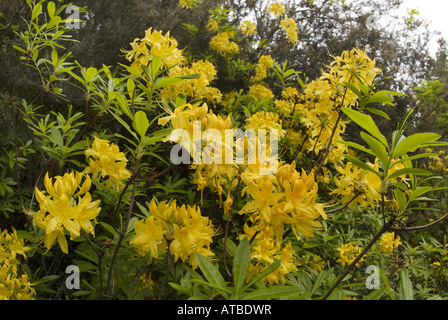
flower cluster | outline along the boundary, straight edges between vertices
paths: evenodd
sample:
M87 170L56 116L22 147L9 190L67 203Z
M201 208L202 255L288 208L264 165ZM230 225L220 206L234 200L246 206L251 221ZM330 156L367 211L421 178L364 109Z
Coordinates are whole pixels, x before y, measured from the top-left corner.
M169 204L165 200L157 205L153 198L149 206L150 215L144 220L140 220L136 221L134 229L136 234L134 238L129 242L137 248L141 255L149 254L150 258L157 258L168 249L173 256L176 262L179 258L184 262L188 262L193 268L197 268L196 254L198 253L206 257L213 257L214 253L210 249L212 238L217 232L208 218L201 215L200 208L195 206L178 206L175 200Z
M358 256L361 252L361 250L358 246L358 245L354 246L351 242L346 244L342 244L337 250L339 252L337 262L338 262L344 267L347 265L349 265L354 262L354 261ZM364 261L364 257L363 257L356 263L356 267L359 267L362 263Z
M105 139L100 139L95 137L91 147L84 151L85 155L89 160L89 165L84 172L88 174L92 174L92 179L96 181L99 177L104 178L108 177L106 184L106 188L109 188L113 184L118 192L119 190L119 186L123 184L122 181L127 179L132 175L126 168L127 163L128 161L124 153L119 151L119 147Z
M280 3L276 2L273 2L269 4L268 8L268 12L272 14L277 17L280 17L284 15L286 11L284 5Z
M96 224L96 219L101 209L99 206L100 200L93 201L90 193L91 181L88 175L85 176L84 182L82 182L84 174L77 172L66 173L62 176L56 176L54 183L47 173L44 180L45 190L41 192L36 186L35 191L36 199L39 204L39 211L32 213L34 221L38 227L45 230L45 246L49 251L57 238L62 253L68 253L68 244L64 232L65 230L69 232L71 240L80 236L81 230L94 235L94 225L92 225L92 219Z
M298 25L296 21L292 18L285 18L281 20L280 25L280 27L286 34L287 41L294 44L298 42L299 41L298 36Z
M262 176L257 178L247 169L242 174L242 180L246 186L242 191L243 195L248 194L252 199L241 209L240 214L252 213L250 219L252 230L261 230L269 226L273 228L273 231L276 238L282 240L285 229L285 225L289 225L298 239L305 237L313 237L315 229L321 227L320 222L316 220L321 217L326 219L326 215L324 211L324 205L316 203L318 188L313 173L307 175L303 169L301 174L296 170L294 161L291 165L280 163L276 173L273 175Z
M221 54L234 54L238 53L239 49L239 47L237 43L229 40L232 40L235 36L233 31L227 30L229 31L226 31L220 32L213 36L209 43L210 48L215 51Z
M286 281L285 276L292 271L297 271L296 263L294 257L294 252L291 242L282 247L282 243L278 239L274 239L274 232L271 227L267 227L255 236L255 244L251 250L251 257L254 263L249 266L249 270L246 281L250 281L253 276L257 276L277 260L281 260L282 261L279 267L273 272L263 278L264 282L270 285L275 283L276 284L280 282L284 284Z
M187 9L191 9L193 8L202 2L202 0L179 0L179 1L178 5L183 8Z
M242 22L239 28L243 34L250 35L251 35L255 34L256 28L256 24L248 20L246 20Z
M267 71L268 69L273 67L275 62L274 61L270 55L261 55L255 67L255 71L256 73L254 79L255 80L263 80L267 75Z
M161 31L152 30L152 28L150 28L145 31L145 37L141 39L137 38L131 43L132 50L123 50L126 54L126 59L132 62L131 67L136 69L142 71L141 66L142 65L148 66L151 61L157 56L162 58L162 61L165 67L173 66L174 65L185 62L185 58L183 57L182 50L178 49L178 44L177 40L170 36L168 31L164 36Z
M171 92L182 93L193 99L202 99L210 102L217 103L222 100L222 94L219 89L211 86L211 82L216 78L217 72L213 64L205 60L200 60L191 64L191 66L179 65L173 67L169 69L168 74L171 77L177 77L195 74L199 75L199 78L193 79L187 79L177 84L166 87L163 91L165 96L169 96Z
M379 244L382 252L387 254L392 255L394 250L396 250L401 244L400 238L399 236L395 237L395 232L388 232L383 234L380 240Z
M10 234L7 230L3 230L0 234L0 300L31 300L36 293L30 282L27 274L19 271L20 263L18 256L20 255L26 259L27 258L26 254L31 248L26 247L23 240L19 238L15 229L14 228Z

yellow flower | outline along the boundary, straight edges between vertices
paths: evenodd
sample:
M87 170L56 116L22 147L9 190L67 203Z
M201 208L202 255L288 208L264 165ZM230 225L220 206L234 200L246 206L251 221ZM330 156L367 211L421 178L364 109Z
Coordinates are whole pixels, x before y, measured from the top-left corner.
M276 17L280 17L284 15L286 11L284 6L283 5L283 4L276 2L272 2L274 3L269 4L268 8L268 12L276 16Z
M337 250L339 253L339 258L336 260L344 267L351 264L357 257L361 252L361 250L357 245L355 246L351 243L347 243L349 244L342 244ZM364 260L364 256L356 263L356 267L359 267Z
M209 20L206 26L207 30L214 32L216 32L218 30L219 26L218 22L214 19L209 19Z
M234 34L233 31L224 31L226 32L221 32L215 35L210 41L209 45L211 49L219 53L223 54L230 53L228 54L233 54L238 53L239 49L238 44L234 42L233 42L229 40L234 38Z
M136 246L141 254L144 255L149 252L151 258L158 258L160 252L164 252L167 246L164 237L164 235L167 231L165 222L161 220L155 220L155 216L151 216L144 220L139 220L135 222L134 230L137 235L131 239L130 244Z
M68 244L64 234L64 230L68 231L72 240L79 236L81 229L94 235L94 229L92 224L92 220L96 222L96 218L101 210L99 206L100 200L92 201L89 191L91 184L90 178L87 174L83 183L82 182L83 173L73 172L64 174L64 176L55 176L55 182L46 174L44 181L46 191L40 191L36 186L35 190L36 198L39 204L40 210L33 214L33 220L38 226L46 231L45 242L45 247L49 250L57 239L62 252L68 253Z
M291 242L289 242L282 248L281 243L282 242L275 238L273 229L271 227L267 227L256 235L255 240L255 244L251 250L251 258L256 263L250 265L246 281L250 281L252 277L258 275L269 267L273 263L277 260L281 260L282 262L278 268L263 278L264 282L270 285L273 284L277 284L280 282L284 284L286 281L285 276L292 271L297 271L297 269Z
M128 179L132 174L126 169L127 159L123 152L120 152L118 146L113 143L111 143L107 140L95 137L91 148L89 148L84 152L87 159L89 159L89 166L85 169L84 173L92 173L92 177L94 180L98 180L99 175L103 178L108 177L106 184L106 188L110 188L113 183L116 190L119 191L119 186L123 184L121 181Z
M297 23L294 19L290 18L285 18L281 20L280 25L280 27L286 34L287 41L294 44L298 42L298 27Z
M132 48L131 50L122 50L126 55L126 59L132 62L131 66L136 69L142 71L141 66L142 64L147 66L156 56L161 56L164 67L170 67L175 65L184 63L185 59L182 54L182 50L177 49L178 44L177 40L171 37L168 31L164 36L161 31L152 30L152 28L150 28L145 31L145 37L141 39L137 38L130 44Z
M160 253L164 253L168 248L173 256L175 262L179 259L190 264L194 269L197 268L196 253L198 253L209 258L215 255L210 249L212 237L217 233L209 218L202 216L199 207L183 206L179 207L174 200L170 205L165 200L157 205L154 199L150 203L149 210L151 215L143 221L137 221L134 228L136 235L131 239L130 244L136 246L140 254L144 255L149 253L150 259L154 258L158 258Z
M198 5L198 4L202 2L202 0L179 0L179 6L183 8L189 9L193 8Z
M264 100L262 99L270 100L274 98L274 95L270 89L260 84L255 84L251 86L250 86L249 90L248 95L256 99L257 99Z
M396 250L401 243L400 238L399 236L395 237L395 233L393 232L388 232L383 234L380 240L379 244L381 248L381 251L387 254L392 255L394 250Z
M256 29L256 25L252 22L248 20L246 20L242 22L239 28L243 33L248 35L252 35L255 33Z

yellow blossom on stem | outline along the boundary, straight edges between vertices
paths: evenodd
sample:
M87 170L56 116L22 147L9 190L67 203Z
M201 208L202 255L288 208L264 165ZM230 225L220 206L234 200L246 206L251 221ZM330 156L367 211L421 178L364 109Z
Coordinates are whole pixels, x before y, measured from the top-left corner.
M40 210L32 214L34 222L41 228L46 230L45 242L45 246L49 251L57 238L62 253L68 253L68 244L64 234L64 230L69 231L71 240L73 240L80 235L81 229L94 236L94 229L92 221L96 223L96 219L101 209L99 206L100 200L93 201L89 192L91 184L90 178L87 174L82 184L83 173L75 172L67 173L62 176L56 176L54 183L47 173L44 180L45 190L41 191L36 187L35 189L36 199L39 204Z
M106 184L106 188L109 188L113 184L118 192L119 190L119 186L123 184L122 181L128 179L132 174L125 168L128 161L124 153L119 151L119 147L105 139L100 139L95 137L91 147L84 152L87 159L89 159L89 166L85 169L84 173L91 173L94 180L98 180L99 177L104 178L108 177Z
M382 235L379 244L382 252L383 252L387 254L392 255L394 250L396 250L401 244L400 238L399 236L395 237L395 232L387 232Z

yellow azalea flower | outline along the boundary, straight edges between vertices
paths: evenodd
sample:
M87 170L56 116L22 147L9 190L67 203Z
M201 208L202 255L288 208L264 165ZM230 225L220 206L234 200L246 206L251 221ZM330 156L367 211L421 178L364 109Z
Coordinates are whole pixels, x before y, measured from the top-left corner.
M251 86L250 86L249 90L248 95L256 99L262 100L264 99L268 100L272 100L274 97L274 95L272 91L268 88L260 84L255 84Z
M219 26L218 22L214 19L209 19L209 20L206 26L207 30L214 32L218 31Z
M167 230L165 221L159 220L155 220L155 216L151 216L144 220L139 220L135 222L134 230L137 235L131 239L130 244L136 246L139 252L143 255L149 253L151 258L159 258L159 252L164 252L167 246L164 236Z
M92 224L92 219L96 224L96 219L101 209L99 206L100 200L93 201L89 192L91 184L90 177L86 175L83 183L82 180L83 174L78 172L67 173L62 176L56 176L54 182L49 177L47 172L44 180L45 190L41 191L36 187L35 189L36 199L39 204L40 209L37 213L32 213L34 222L41 228L46 230L45 243L45 247L49 250L57 239L62 252L68 253L68 244L64 234L64 230L68 231L72 240L80 235L81 229L94 236L94 228Z
M145 221L137 221L134 228L136 234L130 241L131 245L136 246L140 254L144 255L149 253L150 259L154 258L158 258L160 253L164 253L169 248L175 262L179 259L190 264L194 269L197 268L196 252L208 258L215 256L210 247L212 241L212 237L217 233L209 218L201 215L200 208L195 206L178 206L175 201L169 204L166 200L158 204L153 199L148 207L151 214Z
M284 284L286 281L285 276L292 271L297 271L297 269L291 242L289 242L282 248L280 241L274 237L274 233L272 228L268 227L256 234L255 243L251 250L251 258L255 263L250 265L246 281L250 281L252 277L258 275L265 270L274 262L278 259L282 261L278 268L263 278L264 282L269 285L276 284L280 282Z
M395 237L395 232L385 232L381 237L379 244L382 252L387 254L392 255L394 250L396 250L401 244L400 238L399 236Z
M280 25L280 27L286 34L287 41L294 44L298 42L298 27L297 23L294 19L290 18L285 18L281 20Z
M239 28L244 34L251 35L255 34L256 29L256 25L252 22L248 20L246 20L242 22Z
M244 207L240 210L240 214L258 212L266 223L271 223L271 207L284 197L284 194L280 193L277 193L271 180L271 179L265 177L259 183L252 182L247 185L247 193L254 199L245 204Z
M179 0L179 6L183 8L190 9L194 8L196 6L203 1L201 0Z
M209 43L210 48L215 51L222 54L227 54L225 53L233 54L238 53L239 49L238 44L229 40L234 38L234 34L233 31L225 31L217 34L213 37L212 38Z
M268 5L268 12L276 16L276 17L280 17L284 15L286 11L284 5L278 2L274 2Z
M177 40L171 37L168 31L164 36L161 31L152 30L152 28L150 28L145 31L145 37L141 39L137 38L130 44L132 48L131 50L122 50L126 55L126 59L132 62L131 66L136 69L142 71L141 65L147 65L157 56L161 57L164 67L170 67L179 64L184 63L185 59L182 54L182 50L177 49L178 44Z
M85 155L89 160L89 166L85 169L84 173L92 173L92 178L97 181L100 175L101 178L109 177L106 183L106 188L109 188L113 184L118 192L119 190L119 186L123 184L122 181L128 179L132 174L125 168L128 161L124 153L119 151L119 147L105 139L100 139L95 137L91 147L84 151Z
M355 246L351 243L347 243L349 244L343 244L338 248L337 249L339 258L337 260L342 266L343 267L352 263L362 251L357 245ZM364 260L365 255L356 263L356 267L360 266Z

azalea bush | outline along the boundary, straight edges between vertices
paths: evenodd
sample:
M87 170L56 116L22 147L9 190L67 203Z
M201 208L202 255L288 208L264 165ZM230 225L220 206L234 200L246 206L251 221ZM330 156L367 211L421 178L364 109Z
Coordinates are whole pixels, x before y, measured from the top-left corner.
M276 61L256 33L257 24L249 19L239 25L231 24L231 10L220 6L211 11L207 28L209 35L202 57L192 54L165 31L147 27L121 50L129 63L98 68L81 65L63 49L66 42L74 40L62 16L68 5L47 1L28 0L27 30L16 29L17 42L11 45L19 57L17 62L37 78L41 88L34 100L20 99L12 93L2 101L3 112L15 118L15 128L2 142L0 193L4 219L23 214L27 223L1 230L0 298L7 299L328 299L409 299L446 298L447 280L445 266L447 247L445 232L440 228L447 200L440 196L446 174L445 145L437 134L425 132L406 135L414 114L412 108L403 117L390 137L384 135L374 119L389 119L386 108L392 108L398 92L376 89L385 77L367 48L354 48L332 56L332 63L322 67L322 75L313 81L284 61ZM301 40L296 21L286 15L285 7L279 2L266 3L266 9L278 27L277 33L292 47ZM68 84L82 91L84 108L75 108L63 91ZM78 267L81 285L75 290L66 283L68 265ZM60 102L61 109L35 103L42 94ZM178 1L183 10L195 10L201 1ZM249 79L242 87L227 88L238 77ZM349 130L349 125L361 131L356 138Z

